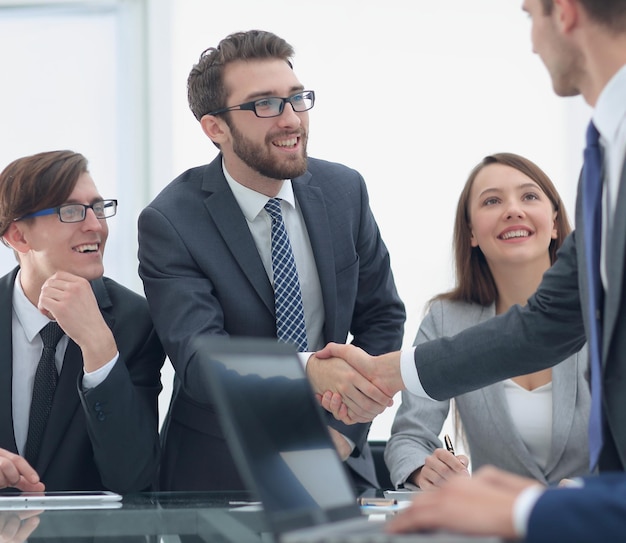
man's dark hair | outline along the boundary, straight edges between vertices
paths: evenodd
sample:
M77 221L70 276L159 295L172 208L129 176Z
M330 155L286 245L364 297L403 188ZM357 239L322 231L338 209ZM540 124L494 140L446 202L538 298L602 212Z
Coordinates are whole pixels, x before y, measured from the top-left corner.
M80 176L87 171L87 159L81 154L66 150L59 150L39 153L34 155L20 158L9 164L0 174L0 236L4 235L12 222L25 215L44 209L58 206L66 202L73 190Z
M189 106L197 120L212 111L225 107L229 89L225 88L223 79L224 67L229 63L242 60L269 59L282 59L292 67L291 60L294 54L293 47L283 39L270 32L258 30L251 30L246 32L233 33L222 40L217 47L211 47L205 50L201 55L198 63L194 65L189 75L187 85Z
M617 33L626 32L626 0L577 0L583 7L590 17L590 18ZM547 15L551 14L554 7L554 0L541 0L544 12Z

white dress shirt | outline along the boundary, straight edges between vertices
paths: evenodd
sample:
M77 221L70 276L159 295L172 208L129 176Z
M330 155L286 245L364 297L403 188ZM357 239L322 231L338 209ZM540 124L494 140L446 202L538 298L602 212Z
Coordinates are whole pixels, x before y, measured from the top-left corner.
M594 124L600 134L600 141L603 151L604 175L602 225L601 270L602 281L605 291L609 288L606 267L606 249L607 233L613 224L620 181L626 153L626 102L624 98L626 94L626 66L623 66L604 88L599 97L592 117Z
M28 432L30 409L35 374L43 347L43 343L39 332L51 321L38 310L27 298L21 286L20 279L20 272L18 272L14 285L12 300L13 305L12 320L12 408L14 435L18 451L22 456L25 446ZM119 357L119 352L114 358L104 366L93 372L84 374L82 384L84 389L93 388L102 382L108 375ZM69 340L68 335L63 335L56 347L55 361L59 375L62 368L63 360Z
M326 346L323 339L324 309L320 281L313 252L303 216L294 195L291 180L284 180L281 189L275 198L281 199L281 211L296 263L302 296L308 345L312 352L297 353L304 367L313 352ZM222 161L223 172L236 200L244 215L269 279L273 282L273 272L271 258L271 219L264 208L269 199L267 196L246 187L239 183L230 175ZM355 443L347 437L343 436L354 450Z
M545 472L548 464L552 447L553 411L553 383L549 382L532 390L525 389L510 378L503 382L505 396L511 417L522 441L538 466Z
M276 198L281 199L281 210L296 264L302 296L308 346L313 352L324 347L323 336L324 314L321 287L314 256L305 223L294 195L291 180L285 180ZM244 215L269 279L273 282L273 272L271 258L271 220L264 207L270 198L244 186L233 179L222 163L224 174L236 200Z

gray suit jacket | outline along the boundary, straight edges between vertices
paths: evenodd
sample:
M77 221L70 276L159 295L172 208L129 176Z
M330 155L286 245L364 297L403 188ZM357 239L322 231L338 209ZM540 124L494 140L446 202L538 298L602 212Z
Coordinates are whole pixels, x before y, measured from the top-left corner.
M163 432L164 446L161 477L162 489L187 490L236 489L242 486L222 434L208 391L201 386L192 345L193 338L201 334L265 337L276 337L273 290L244 216L223 174L220 154L212 163L188 170L167 186L141 214L139 220L139 269L155 326L176 371L175 390ZM294 193L304 217L320 279L324 309L323 340L344 343L351 333L354 343L371 353L381 353L401 347L405 311L394 284L388 253L370 209L365 184L359 173L344 166L309 158L307 173L292 181ZM353 440L357 447L355 456L347 462L361 480L376 484L374 467L366 447L369 425L344 426L328 413L328 423Z
M588 300L584 236L574 231L565 241L558 254L558 260L546 273L539 288L524 308L516 306L506 313L459 334L453 338L430 342L416 347L415 360L424 390L432 397L439 399L449 398L516 375L529 373L552 366L580 350L586 339ZM601 471L626 470L626 426L622 420L626 411L626 392L624 376L626 372L626 296L624 281L626 270L626 168L623 168L613 225L607 236L607 268L609 289L605 297L603 315L602 401L604 424L604 445L599 464ZM583 224L581 186L579 182L576 209L576 224L580 229ZM475 360L481 360L480 367L476 367Z
M528 451L511 417L502 381L455 398L471 454L472 468L476 469L485 464L492 464L517 474L533 478L545 484L559 482L561 478L588 475L588 423L590 403L589 387L585 377L587 365L586 347L553 369L552 448L546 469L542 469ZM403 392L402 401L393 423L392 432L385 451L385 460L390 470L392 482L397 486L405 482L410 474L424 464L426 457L442 445L438 437L449 411L450 401L434 401ZM415 341L416 345L442 337L451 336L473 325L495 317L495 305L487 307L476 304L439 300L434 302L420 327ZM506 364L506 355L501 358L500 363Z

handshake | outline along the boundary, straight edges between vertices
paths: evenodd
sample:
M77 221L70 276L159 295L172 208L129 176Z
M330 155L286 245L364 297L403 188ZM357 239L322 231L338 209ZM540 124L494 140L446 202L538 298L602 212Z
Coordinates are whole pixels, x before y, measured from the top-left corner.
M306 370L308 378L320 404L338 420L346 424L365 423L370 422L387 408L393 404L393 396L405 387L401 376L399 351L377 356L371 356L361 349L352 345L330 343L309 358Z

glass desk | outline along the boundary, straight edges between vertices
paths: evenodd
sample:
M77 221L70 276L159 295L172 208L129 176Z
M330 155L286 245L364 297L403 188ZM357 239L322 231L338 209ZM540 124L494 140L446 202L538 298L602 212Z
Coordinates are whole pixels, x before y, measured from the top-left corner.
M4 543L45 543L273 543L274 540L258 507L247 506L254 498L247 492L163 492L126 495L117 508L46 510L41 512L0 510L0 541ZM427 543L499 543L499 538L469 538L444 534L407 534L394 537L394 542ZM29 520L34 514L39 522L35 530L27 529ZM367 542L381 540L366 536L359 540Z
M110 508L63 510L46 510L36 515L40 523L29 535L23 533L16 538L15 532L28 521L25 517L33 515L33 511L0 511L0 541L23 541L26 535L29 542L62 541L72 542L169 543L188 542L239 543L257 543L267 540L267 528L261 512L240 507L241 502L248 502L252 499L247 492L220 493L206 492L198 493L179 492L175 493L151 493L128 495L123 498L120 508Z

